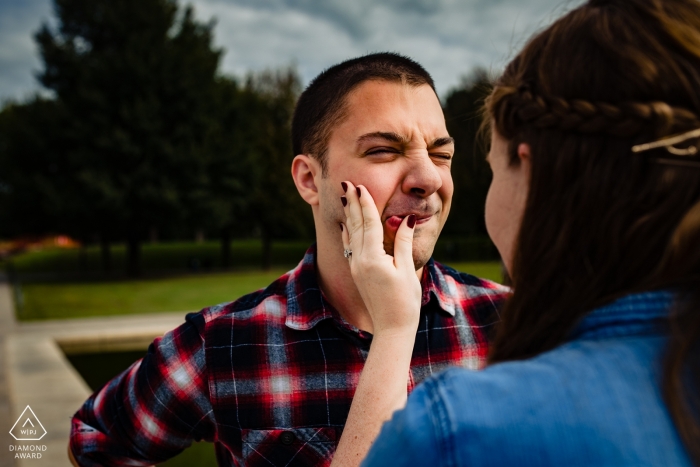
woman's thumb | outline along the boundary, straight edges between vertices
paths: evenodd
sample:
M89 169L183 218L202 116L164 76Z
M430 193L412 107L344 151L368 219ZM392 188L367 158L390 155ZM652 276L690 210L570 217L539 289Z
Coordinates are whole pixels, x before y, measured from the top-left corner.
M398 269L409 268L414 269L413 254L413 238L416 221L416 216L412 214L403 219L396 233L394 244L394 261Z

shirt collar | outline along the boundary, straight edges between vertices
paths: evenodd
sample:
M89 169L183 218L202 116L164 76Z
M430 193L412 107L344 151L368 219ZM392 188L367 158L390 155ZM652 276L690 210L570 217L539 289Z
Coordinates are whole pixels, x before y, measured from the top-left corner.
M435 297L441 309L453 316L455 315L455 308L454 297L458 297L458 291L454 289L454 281L447 281L443 273L432 258L431 258L424 267L422 282L423 289L422 302L422 306L427 305L431 299L431 295Z
M675 294L668 290L660 290L627 295L592 311L584 317L570 335L571 339L583 337L599 337L617 335L627 335L652 332L659 329L659 325L667 319L670 307L674 304Z
M288 278L286 288L287 305L286 326L296 330L309 330L321 321L333 317L332 309L325 302L317 281L316 272L316 245L314 244L308 249L299 265L288 273ZM451 290L443 274L431 258L424 268L422 282L423 287L422 306L427 305L431 299L431 295L435 297L441 309L453 316L455 315L455 304L449 298L456 295L456 291Z
M322 294L316 276L316 246L314 243L306 252L302 260L297 267L289 272L286 290L287 300L287 314L285 323L287 327L297 330L309 330L322 320L333 317L331 311L325 306Z

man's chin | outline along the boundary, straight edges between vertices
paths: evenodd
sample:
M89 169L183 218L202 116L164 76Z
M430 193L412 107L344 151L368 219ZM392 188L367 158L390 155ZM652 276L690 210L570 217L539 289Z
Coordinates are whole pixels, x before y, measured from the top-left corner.
M430 259L432 255L434 248L430 248L429 252L422 251L418 251L414 247L413 253L413 257L414 267L417 272L420 269L425 266Z

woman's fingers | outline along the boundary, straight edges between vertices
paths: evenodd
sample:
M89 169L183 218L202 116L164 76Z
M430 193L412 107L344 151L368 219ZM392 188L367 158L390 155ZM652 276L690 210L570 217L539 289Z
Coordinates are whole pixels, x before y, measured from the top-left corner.
M351 251L350 240L348 230L344 223L341 223L340 226L342 232L341 235L344 250L347 251Z
M354 282L370 315L375 335L409 330L415 334L420 308L421 290L419 281L414 270L412 250L414 228L416 224L416 215L411 215L402 220L395 237L393 257L386 254L383 243L384 231L380 216L373 199L364 186L355 187L351 182L343 182L344 196L342 200L347 219L343 226L342 239L344 248L352 251L351 271Z
M413 258L413 250L412 246L416 220L416 216L412 214L403 219L396 233L394 244L394 261L397 269L404 270L408 270L414 273L415 269Z
M349 248L355 256L360 255L362 252L364 241L364 222L362 210L359 203L359 191L351 182L347 181L342 184L345 193L343 205L346 218L345 226L349 237Z
M386 255L383 244L384 231L380 215L372 197L368 190L362 186L354 186L351 182L347 181L342 184L345 194L342 199L346 220L343 233L343 240L344 248L351 250L354 256L359 257L364 252L376 258ZM413 271L412 245L416 216L411 215L404 218L396 234L394 248L394 264L398 267Z
M382 255L385 253L383 243L384 233L381 219L378 210L370 193L365 187L360 185L356 187L361 196L357 197L362 212L364 232L363 233L363 249L375 255Z

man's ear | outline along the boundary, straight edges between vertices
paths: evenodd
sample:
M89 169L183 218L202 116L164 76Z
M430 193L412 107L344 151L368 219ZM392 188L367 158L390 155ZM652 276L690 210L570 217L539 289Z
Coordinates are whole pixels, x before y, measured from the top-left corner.
M292 163L291 170L292 176L297 189L302 198L310 205L314 206L319 204L319 196L318 189L315 182L317 176L321 174L321 168L319 163L316 159L304 154L300 154L295 157Z

